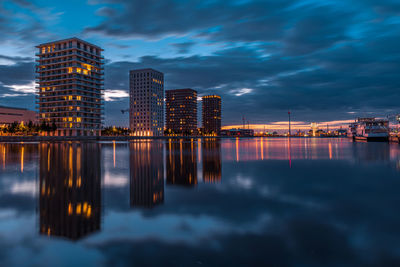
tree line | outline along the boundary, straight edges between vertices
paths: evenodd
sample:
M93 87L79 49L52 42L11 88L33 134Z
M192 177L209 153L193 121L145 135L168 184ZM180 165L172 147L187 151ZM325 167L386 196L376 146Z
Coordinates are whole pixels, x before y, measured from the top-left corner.
M12 123L7 125L0 126L0 133L5 134L13 134L32 135L36 135L40 132L53 132L57 130L57 127L55 123L49 123L43 122L39 124L36 124L31 121L30 120L27 124L15 122Z

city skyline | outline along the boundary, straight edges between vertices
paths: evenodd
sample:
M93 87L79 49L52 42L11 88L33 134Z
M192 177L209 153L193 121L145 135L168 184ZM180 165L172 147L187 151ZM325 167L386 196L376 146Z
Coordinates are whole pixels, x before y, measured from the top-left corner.
M129 69L154 68L165 74L165 90L190 87L198 91L199 97L215 93L223 97L223 125L240 125L243 116L253 125L271 124L286 120L287 111L292 110L293 122L303 122L308 125L312 122L346 121L365 116L384 117L389 114L397 113L396 107L399 97L397 74L399 67L396 59L400 53L397 43L399 34L395 26L399 23L395 15L400 6L392 1L357 1L353 3L338 0L321 3L317 1L230 1L171 3L157 4L152 2L142 8L139 1L71 1L64 3L45 1L2 1L0 16L2 37L0 55L0 105L34 109L34 69L35 45L46 42L75 36L96 44L105 49L105 125L128 126L128 114L122 115L120 110L129 108ZM167 19L172 14L182 14L171 20ZM155 17L150 28L146 20ZM214 14L213 20L207 19ZM223 10L223 17L218 10Z

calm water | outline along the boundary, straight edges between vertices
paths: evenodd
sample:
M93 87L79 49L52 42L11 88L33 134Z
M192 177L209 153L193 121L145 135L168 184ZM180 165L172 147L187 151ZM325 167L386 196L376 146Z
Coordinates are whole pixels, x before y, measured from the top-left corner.
M143 141L107 143L62 143L0 144L0 265L57 266L133 266L219 266L223 265L260 266L400 266L400 146L395 144L377 143L353 143L346 139L263 139Z

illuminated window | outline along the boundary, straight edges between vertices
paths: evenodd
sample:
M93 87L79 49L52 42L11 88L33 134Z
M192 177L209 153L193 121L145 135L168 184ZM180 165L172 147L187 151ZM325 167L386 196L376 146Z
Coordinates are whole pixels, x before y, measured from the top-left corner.
M81 122L81 118L79 116L77 119L77 122Z
M68 68L68 73L72 73L73 72L73 68L71 67Z
M72 117L70 117L69 116L68 121L72 121Z
M81 96L77 96L77 100L81 100Z
M70 95L69 97L68 95L68 100L72 100L73 98L74 97Z
M77 73L81 73L82 69L80 68L76 68Z
M88 71L84 69L83 72L84 75L88 75Z

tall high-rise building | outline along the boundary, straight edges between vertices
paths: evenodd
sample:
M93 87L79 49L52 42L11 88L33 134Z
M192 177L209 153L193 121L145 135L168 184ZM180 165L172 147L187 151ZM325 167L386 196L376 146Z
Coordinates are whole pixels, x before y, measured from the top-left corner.
M177 89L173 90L166 90L166 127L167 131L175 134L192 135L197 132L197 92L192 89Z
M38 86L37 100L39 112L39 119L41 123L55 124L57 128L55 134L59 136L95 136L101 134L103 102L103 57L100 53L104 50L99 47L77 38L71 38L38 45L36 75Z
M164 129L164 74L153 69L141 69L137 70L130 70L130 128L135 136L162 136Z
M208 95L202 97L202 121L203 133L208 134L219 135L221 130L221 97L217 95Z

